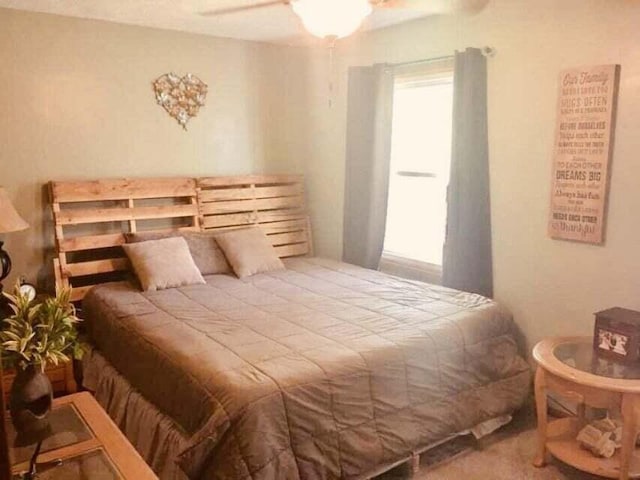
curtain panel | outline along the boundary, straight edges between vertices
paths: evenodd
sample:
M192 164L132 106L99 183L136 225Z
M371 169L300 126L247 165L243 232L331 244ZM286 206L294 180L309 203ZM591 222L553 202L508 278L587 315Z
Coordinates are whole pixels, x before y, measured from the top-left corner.
M488 146L487 95L487 71L486 58L479 49L469 48L462 52L455 52L452 155L450 184L448 190L447 227L443 261L443 284L448 287L493 297L493 287L489 167Z
M353 67L349 68L345 192L345 199L343 245L343 261L368 268L377 270L383 248L386 224L387 204L391 147L391 132L393 101L393 73L389 67L381 64L370 67Z

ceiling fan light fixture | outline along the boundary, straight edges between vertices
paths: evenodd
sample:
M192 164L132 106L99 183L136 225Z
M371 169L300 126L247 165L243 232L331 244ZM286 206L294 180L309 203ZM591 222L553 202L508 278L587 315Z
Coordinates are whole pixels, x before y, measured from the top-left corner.
M292 9L300 18L308 31L315 36L322 38L342 38L351 35L360 27L364 19L373 12L369 0L292 0L291 5Z

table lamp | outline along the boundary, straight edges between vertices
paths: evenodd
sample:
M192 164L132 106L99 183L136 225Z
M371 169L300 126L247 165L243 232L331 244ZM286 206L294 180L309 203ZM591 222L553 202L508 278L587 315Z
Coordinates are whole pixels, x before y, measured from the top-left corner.
M29 226L20 216L15 209L6 190L0 186L0 234L14 232L24 230ZM9 275L12 265L10 257L7 252L3 250L3 241L0 240L0 294L2 291L2 286L1 282ZM0 305L2 304L2 300L0 300Z

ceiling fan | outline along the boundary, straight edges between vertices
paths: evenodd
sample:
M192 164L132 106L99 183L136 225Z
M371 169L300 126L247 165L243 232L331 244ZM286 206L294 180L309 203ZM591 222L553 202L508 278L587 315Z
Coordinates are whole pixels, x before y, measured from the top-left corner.
M201 12L201 15L208 16L212 16L232 14L252 10L275 6L287 6L297 1L295 0L272 0L268 1L258 2L251 4L225 8L215 9ZM423 9L429 9L428 4L434 2L415 0L368 0L373 7L390 8L405 8L418 9L422 6Z
M348 36L355 32L360 26L365 18L372 13L374 8L395 9L407 9L420 10L432 13L442 13L446 11L454 11L461 8L466 8L466 4L486 4L489 0L273 0L258 2L253 4L217 9L201 12L202 16L218 16L235 14L248 11L278 6L290 7L300 18L308 31L317 37L334 39Z

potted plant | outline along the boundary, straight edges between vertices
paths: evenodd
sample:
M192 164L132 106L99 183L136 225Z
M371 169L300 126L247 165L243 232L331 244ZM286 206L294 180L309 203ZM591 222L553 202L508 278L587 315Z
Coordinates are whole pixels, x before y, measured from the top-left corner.
M32 302L28 295L21 293L17 284L13 295L3 293L8 299L13 315L3 320L0 332L0 349L3 365L16 369L16 376L10 394L10 408L11 418L18 434L17 443L27 445L41 441L48 433L48 417L52 402L52 389L50 381L44 372L47 365L70 361L72 356L79 358L82 354L82 347L78 340L77 325L80 320L76 316L75 307L70 301L71 289L62 290L56 297L47 298L41 303Z

